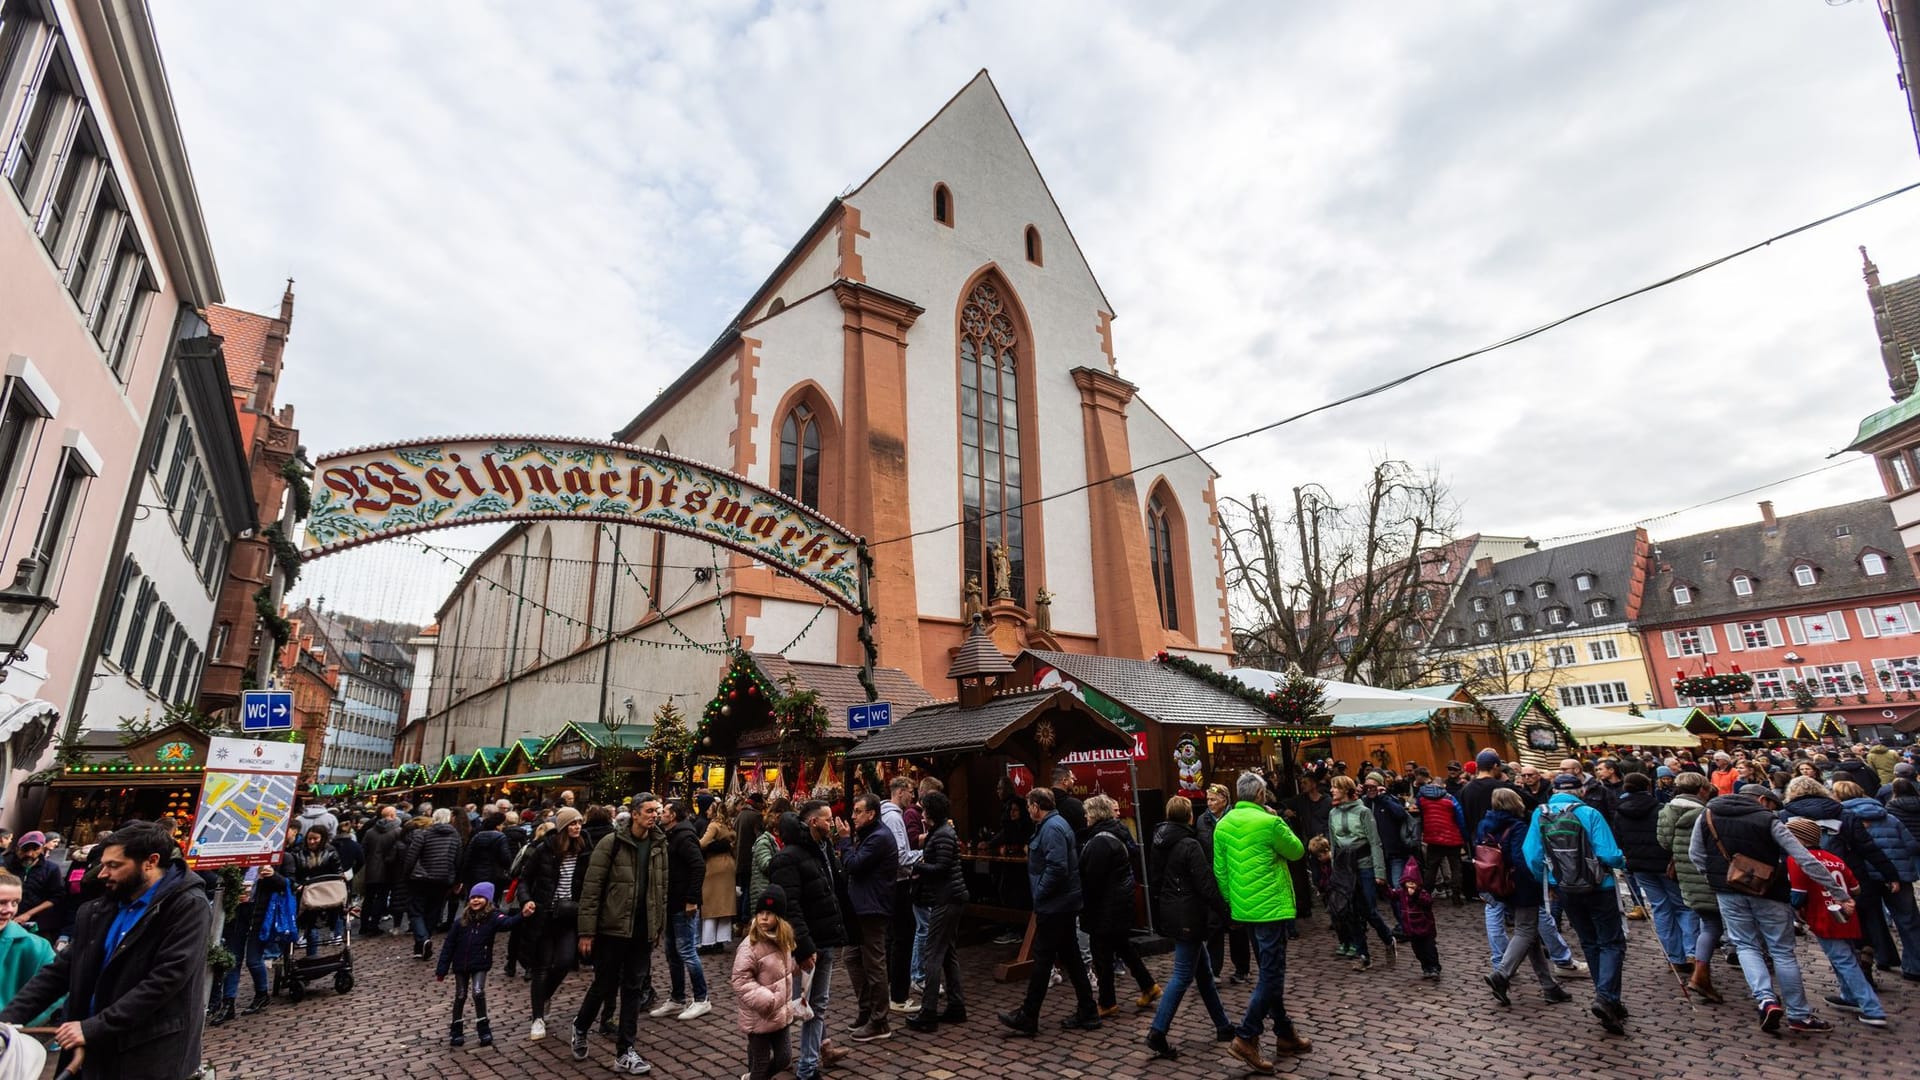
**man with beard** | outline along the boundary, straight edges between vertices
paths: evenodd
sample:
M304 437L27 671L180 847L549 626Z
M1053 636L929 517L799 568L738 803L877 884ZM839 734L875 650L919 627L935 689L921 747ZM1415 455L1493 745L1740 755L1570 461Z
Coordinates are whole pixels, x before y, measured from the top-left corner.
M205 957L211 929L211 911L202 879L187 870L177 846L159 825L135 821L116 830L102 845L99 875L106 892L78 909L70 946L32 978L0 1013L0 1023L27 1024L65 994L68 1019L55 1030L54 1039L64 1051L84 1050L84 1077L187 1077L200 1067L204 1001L207 997Z

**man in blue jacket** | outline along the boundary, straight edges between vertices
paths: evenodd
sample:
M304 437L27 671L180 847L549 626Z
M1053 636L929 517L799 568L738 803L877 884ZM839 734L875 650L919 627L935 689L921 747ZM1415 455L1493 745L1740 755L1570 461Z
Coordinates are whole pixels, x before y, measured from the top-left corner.
M1626 860L1601 812L1581 799L1582 777L1564 770L1554 778L1554 793L1546 804L1535 811L1522 849L1530 870L1556 893L1583 946L1597 995L1591 1011L1610 1034L1624 1034L1627 1011L1620 1000L1625 937L1611 870L1624 869Z
M1029 816L1036 824L1033 837L1028 846L1028 873L1035 922L1031 973L1022 1007L999 1015L1001 1023L1021 1034L1037 1035L1038 1018L1057 958L1065 958L1060 966L1076 992L1077 1011L1060 1023L1063 1028L1095 1029L1101 1025L1086 967L1081 963L1076 931L1076 917L1083 906L1077 848L1071 826L1057 813L1054 793L1046 788L1033 788L1026 799Z

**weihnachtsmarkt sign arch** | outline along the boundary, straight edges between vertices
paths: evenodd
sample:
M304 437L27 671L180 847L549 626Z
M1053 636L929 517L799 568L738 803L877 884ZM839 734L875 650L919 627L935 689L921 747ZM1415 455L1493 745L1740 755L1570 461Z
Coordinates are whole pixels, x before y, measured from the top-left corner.
M639 526L695 537L780 569L864 620L871 618L864 599L869 560L863 540L793 499L730 473L669 453L619 443L536 436L463 436L352 449L321 457L314 465L314 497L305 525L302 558L315 558L371 542L444 528L505 521L572 520Z

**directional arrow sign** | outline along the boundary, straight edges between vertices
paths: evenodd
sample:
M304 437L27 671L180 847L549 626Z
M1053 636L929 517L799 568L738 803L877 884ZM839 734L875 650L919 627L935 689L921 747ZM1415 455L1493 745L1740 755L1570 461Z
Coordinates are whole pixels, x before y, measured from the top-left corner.
M291 691L247 691L243 693L242 708L243 730L250 731L290 730L293 726L293 704Z
M891 702L874 702L849 707L848 724L850 731L865 731L891 725Z

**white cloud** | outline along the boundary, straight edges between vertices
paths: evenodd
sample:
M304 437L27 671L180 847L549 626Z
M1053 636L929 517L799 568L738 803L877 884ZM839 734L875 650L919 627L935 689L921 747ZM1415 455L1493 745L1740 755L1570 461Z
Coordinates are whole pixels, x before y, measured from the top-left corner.
M980 66L989 66L1119 315L1115 343L1124 374L1196 445L1474 346L1909 181L1917 162L1891 55L1873 4L1450 4L1442 6L807 3L664 5L399 4L366 19L323 7L229 2L163 3L155 16L231 303L269 311L288 272L300 294L284 392L315 451L418 433L506 430L598 434L617 428L700 352L828 199L872 170ZM1919 194L1388 395L1211 453L1227 491L1276 490L1313 478L1344 490L1383 451L1439 467L1465 496L1468 527L1547 536L1657 514L1810 467L1846 441L1859 417L1886 403L1854 246L1866 242L1890 279L1920 272ZM1875 492L1872 470L1863 462L1776 491L1782 513ZM1667 534L1748 516L1738 502L1661 525ZM1217 386L1242 388L1223 411Z

